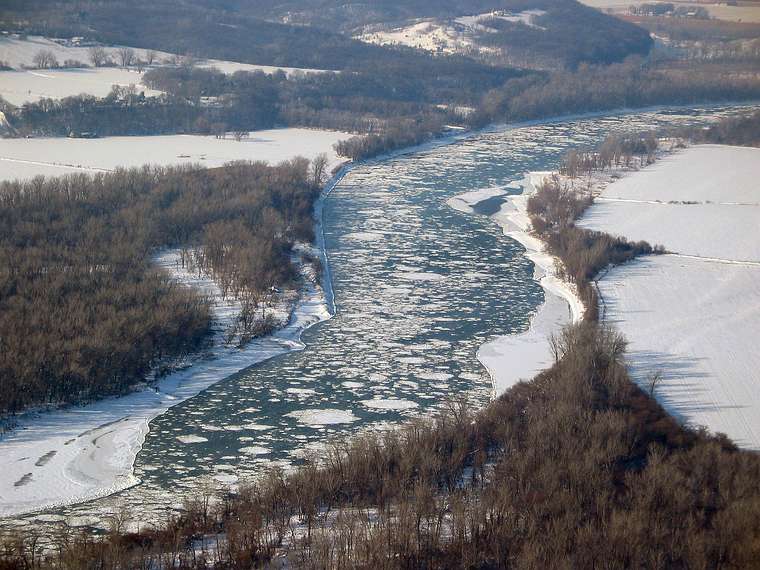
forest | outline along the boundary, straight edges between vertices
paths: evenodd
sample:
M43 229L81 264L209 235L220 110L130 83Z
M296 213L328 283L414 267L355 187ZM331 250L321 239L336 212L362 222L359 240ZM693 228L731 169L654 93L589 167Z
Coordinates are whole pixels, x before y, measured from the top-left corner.
M475 125L483 125L496 121L506 122L599 111L643 107L657 105L683 105L725 100L753 100L760 97L760 78L754 73L744 73L734 69L693 64L680 66L658 65L641 59L633 58L622 63L605 66L584 66L573 72L561 72L543 76L533 76L509 80L501 87L491 91L485 95L479 108L468 120Z
M82 402L95 397L123 393L144 380L149 372L201 347L212 324L208 300L179 285L152 265L152 257L164 247L185 248L200 270L224 284L224 291L255 308L271 288L294 282L297 274L289 258L293 242L313 240L312 208L320 186L306 159L295 159L277 166L255 163L234 163L218 169L149 167L90 175L81 174L3 183L0 187L0 415L6 417L35 405Z
M135 89L115 87L110 95L101 99L88 96L71 97L58 101L47 99L18 108L0 104L17 135L65 135L87 131L101 135L192 133L221 135L229 131L243 131L281 126L296 126L335 129L358 133L356 137L340 143L338 152L356 161L444 135L449 124L475 128L494 123L536 119L568 114L670 104L695 104L726 100L751 100L760 98L760 77L717 66L660 66L635 58L620 64L601 66L583 66L576 70L548 74L501 69L496 72L484 65L450 60L419 74L398 64L375 68L374 73L309 74L289 78L283 73L268 75L261 72L239 72L229 75L214 70L187 66L158 68L146 72L145 81L149 87L166 91L165 96L145 97Z

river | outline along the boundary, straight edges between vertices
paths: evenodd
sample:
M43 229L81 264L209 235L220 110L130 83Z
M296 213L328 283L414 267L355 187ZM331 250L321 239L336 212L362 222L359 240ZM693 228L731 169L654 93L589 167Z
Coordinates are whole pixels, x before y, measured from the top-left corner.
M463 139L355 167L340 181L326 201L323 216L325 243L329 258L336 309L335 317L305 331L303 351L290 353L237 373L154 419L134 470L141 484L117 495L78 505L4 521L4 526L25 526L65 520L75 526L105 526L105 515L128 504L135 520L160 522L169 510L181 508L182 498L202 487L222 487L244 483L271 466L290 467L319 454L326 442L368 429L384 429L414 416L431 414L454 398L466 398L472 407L485 406L492 396L492 382L476 357L477 348L493 336L524 332L545 296L534 277L533 266L518 243L506 237L488 215L498 208L498 200L482 203L478 214L459 213L447 205L447 199L466 192L497 187L520 193L518 182L530 171L554 169L569 147L593 146L609 133L705 122L743 109L739 107L714 107L683 110L661 110L497 128Z

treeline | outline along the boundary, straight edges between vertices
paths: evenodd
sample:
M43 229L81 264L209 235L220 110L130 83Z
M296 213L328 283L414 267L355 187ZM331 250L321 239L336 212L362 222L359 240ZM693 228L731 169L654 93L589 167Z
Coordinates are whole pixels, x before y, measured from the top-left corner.
M424 74L393 66L377 69L375 73L308 74L289 78L283 73L269 75L259 72L240 72L230 75L214 70L181 67L152 70L145 75L149 86L167 91L167 95L149 99L129 88L116 88L105 100L82 96L57 101L45 100L16 109L4 105L6 117L18 135L31 134L64 135L83 132L101 134L145 134L177 132L211 134L283 126L298 126L339 129L370 136L365 140L356 139L340 145L340 153L354 159L367 158L443 135L446 125L482 126L494 122L510 122L561 115L657 105L694 104L725 100L752 100L760 97L760 79L753 75L700 66L671 69L650 66L637 59L625 63L602 67L583 67L574 72L518 74L504 69L494 74L488 67L434 67ZM473 109L469 114L456 111L460 106Z
M0 185L0 415L14 414L32 405L80 401L100 396L121 393L142 380L150 370L198 348L208 333L211 319L208 301L177 284L153 266L152 257L159 248L178 247L197 254L185 257L221 283L226 294L243 297L251 310L268 301L267 292L297 277L289 259L293 240L312 240L312 206L319 189L306 159L296 159L273 168L262 163L235 163L212 171L193 167L120 170L110 174L74 175Z
M746 146L760 146L760 110L750 114L724 118L707 126L698 125L687 127L664 127L655 131L613 134L608 136L595 149L570 149L560 161L559 173L572 179L613 168L640 168L651 164L656 160L657 152L661 145L661 139L666 139L672 147L681 146L687 143L699 144L706 143ZM550 183L554 186L562 185L555 179Z
M58 100L45 98L6 113L7 118L17 136L77 136L84 132L100 136L133 135L152 135L197 132L203 112L183 99L169 96L147 97L136 89L114 87L109 95L103 98L86 95L73 96Z
M375 157L403 148L417 145L430 140L441 134L445 128L441 117L423 118L415 120L411 119L390 121L382 133L353 137L336 143L335 150L341 156L347 157L353 160L363 160Z
M677 129L668 134L690 140L696 143L708 143L755 147L760 146L760 111L747 116L725 118L716 123L705 128L697 128Z
M460 60L447 62L435 62L422 70L409 69L404 63L383 66L379 64L358 73L315 73L287 76L283 73L243 72L225 74L217 70L185 66L153 69L144 74L144 82L148 87L167 92L159 97L146 97L135 87L115 87L107 97L101 99L84 95L57 100L45 99L6 111L7 119L20 135L65 135L89 132L102 136L117 135L184 133L221 134L227 131L255 130L280 126L296 126L338 129L365 134L387 134L393 129L398 134L401 122L408 126L462 119L445 110L451 100L459 105L474 105L486 91L521 73Z
M696 65L673 69L651 66L641 60L634 58L621 64L582 67L574 72L560 72L545 76L534 75L507 81L504 86L487 94L469 121L474 125L483 125L496 121L517 121L572 114L661 105L682 105L721 101L755 100L760 97L760 79L756 75Z
M654 131L644 133L622 134L614 134L609 136L594 150L570 149L562 159L559 168L559 173L575 179L582 175L590 175L594 172L622 166L627 168L645 166L654 162L660 143Z

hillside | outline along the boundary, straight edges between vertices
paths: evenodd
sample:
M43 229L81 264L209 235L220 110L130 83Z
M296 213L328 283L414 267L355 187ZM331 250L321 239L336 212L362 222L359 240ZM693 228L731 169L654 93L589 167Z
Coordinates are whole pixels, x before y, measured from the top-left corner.
M454 50L456 54L472 56L500 65L511 65L518 61L529 67L550 67L575 66L580 63L607 63L621 60L632 54L647 54L652 42L643 29L588 8L572 0L468 0L464 2L393 1L373 3L327 0L269 1L250 3L239 0L190 0L180 4L170 0L136 1L126 10L116 1L34 0L30 2L9 2L0 13L0 26L9 29L22 29L48 36L82 36L109 43L125 44L199 56L263 64L332 69L354 69L402 58L424 62L428 55L415 50L392 50L355 39L371 29L402 28L424 20L435 26L453 26L456 34L464 36L472 49ZM510 16L529 10L540 14L533 23ZM461 18L482 16L487 20L485 25L479 20L472 26ZM495 10L499 17L490 17Z

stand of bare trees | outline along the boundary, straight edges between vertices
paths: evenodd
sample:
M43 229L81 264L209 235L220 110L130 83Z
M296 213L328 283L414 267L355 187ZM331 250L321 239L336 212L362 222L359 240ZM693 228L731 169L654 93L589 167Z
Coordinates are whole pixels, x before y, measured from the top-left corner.
M100 46L93 46L88 49L88 55L91 62L94 67L101 67L107 64L109 60L108 54L104 48Z
M756 541L760 533L760 456L739 451L725 438L683 428L629 379L623 359L626 344L619 334L589 321L566 330L557 341L559 363L530 382L518 384L483 411L472 415L465 405L453 404L436 418L416 421L391 432L370 434L330 447L319 462L310 463L289 475L275 470L234 494L226 494L211 502L205 492L186 502L183 515L167 520L163 529L146 528L135 534L116 531L124 522L115 520L114 531L101 538L71 530L53 538L54 548L43 554L39 535L29 529L6 536L0 553L0 563L5 569L204 567L227 569L273 567L349 569L478 568L754 568L760 552Z
M204 253L198 260L202 271L217 278L230 294L256 300L256 308L266 304L271 290L298 277L289 259L293 240L312 240L312 204L318 193L306 159L296 159L273 168L261 163L237 163L213 170L186 167L121 170L111 174L76 175L0 185L0 415L14 414L31 405L79 401L122 392L143 379L152 367L197 349L209 330L209 302L175 283L151 266L151 256L157 247L187 247ZM243 331L250 337L262 329Z
M51 50L39 50L33 57L33 64L38 69L51 69L59 67L59 63L55 53Z

